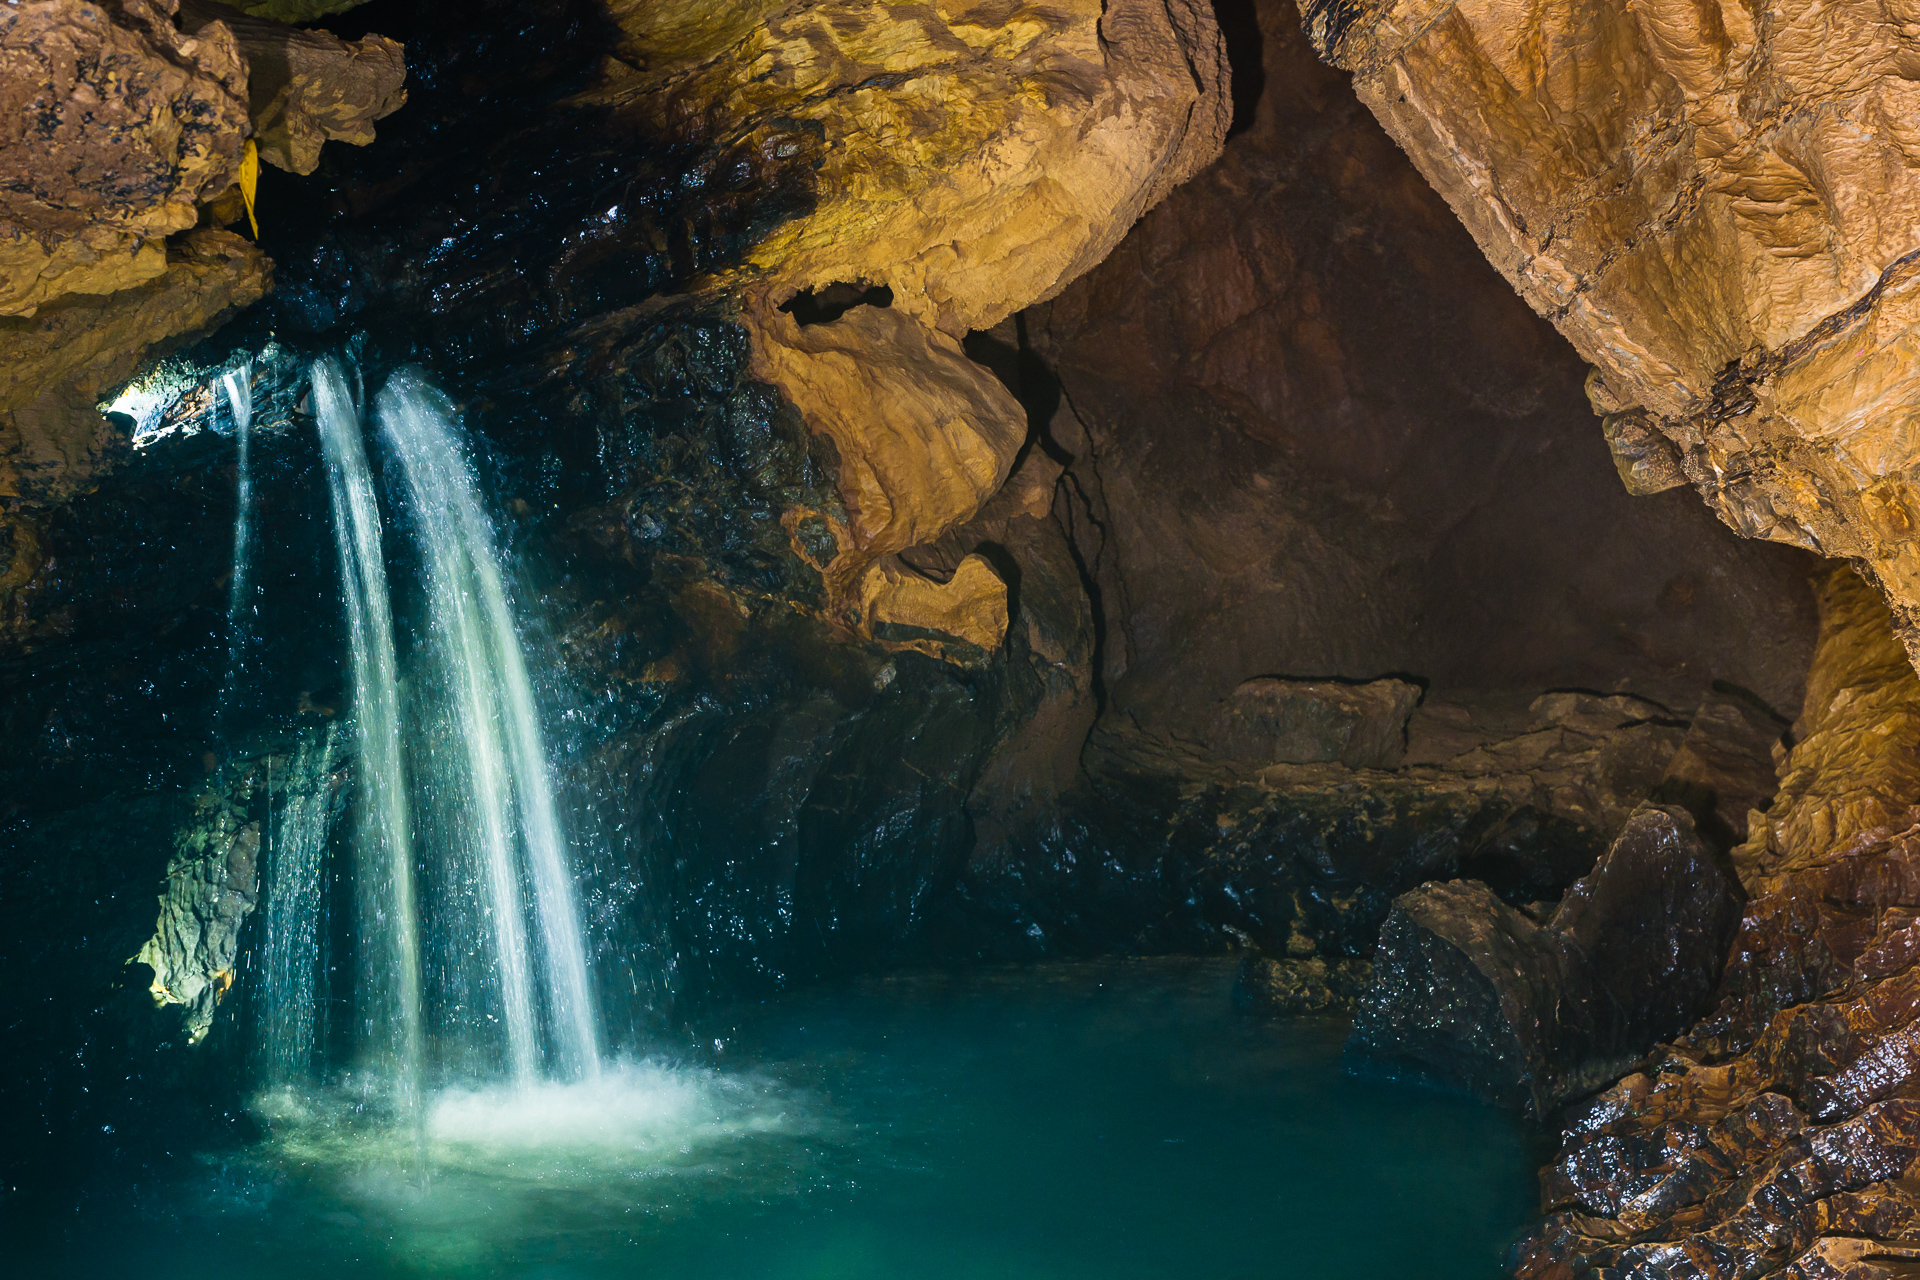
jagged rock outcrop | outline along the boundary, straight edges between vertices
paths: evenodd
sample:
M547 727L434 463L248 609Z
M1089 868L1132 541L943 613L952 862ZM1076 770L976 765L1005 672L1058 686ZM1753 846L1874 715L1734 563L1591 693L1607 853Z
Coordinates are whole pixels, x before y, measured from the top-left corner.
M194 817L177 835L154 933L134 960L153 969L150 991L157 1005L184 1005L189 1042L203 1040L212 1025L216 1007L235 982L242 926L254 907L259 889L261 829L228 795L210 791L199 800Z
M179 0L181 24L197 34L218 23L231 31L245 60L249 116L260 160L297 174L311 174L318 163L322 145L330 139L363 146L374 140L374 123L404 106L406 68L401 44L374 33L351 43L327 32L294 28L264 5L267 17L256 17L213 0ZM337 5L325 12L351 6Z
M248 130L246 64L231 30L216 24L189 35L173 25L177 0L39 0L0 11L0 257L0 316L32 315L43 303L64 293L108 294L152 279L166 271L165 237L196 225L199 204L235 183Z
M1659 1041L1679 1034L1707 1011L1739 912L1738 890L1697 835L1685 810L1648 805L1636 811L1592 872L1575 883L1549 918L1538 922L1503 902L1478 880L1431 883L1396 900L1372 960L1372 980L1361 996L1349 1049L1374 1062L1407 1065L1501 1103L1542 1115L1602 1083Z
M1920 502L1910 474L1916 451L1904 406L1916 396L1914 275L1920 271L1914 29L1910 15L1877 5L1791 3L1758 11L1736 4L1549 3L1522 10L1426 0L1305 0L1301 13L1320 53L1354 74L1354 88L1466 224L1495 267L1597 367L1590 393L1630 488L1644 493L1688 481L1736 531L1854 559L1890 599L1910 654L1920 662Z
M781 388L838 450L848 525L834 528L835 556L824 565L831 614L871 636L862 604L878 596L907 601L891 584L905 571L879 562L969 519L1002 483L1026 434L1025 418L989 373L961 357L957 339L1051 295L1104 258L1139 216L1217 155L1229 118L1227 62L1209 6L1189 0L1083 0L1048 8L874 6L854 0L762 1L727 9L685 0L610 6L625 35L617 59L582 104L641 113L690 135L753 139L772 155L814 157L816 198L812 210L771 230L724 281L743 294L759 375ZM891 308L858 307L829 322L801 327L775 308L799 294L854 284L890 290ZM896 624L940 631L959 605L927 606ZM984 635L991 619L975 611L966 629Z
M1797 742L1782 764L1783 792L1735 856L1750 894L1713 1013L1653 1061L1566 1117L1563 1150L1541 1176L1547 1219L1515 1248L1515 1275L1566 1280L1600 1270L1631 1280L1686 1274L1712 1279L1767 1276L1875 1278L1903 1274L1900 1260L1920 1257L1911 1177L1920 1172L1920 1121L1910 1097L1920 1085L1920 1054L1914 1050L1920 944L1920 829L1914 826L1914 741L1904 722L1920 689L1884 607L1848 569L1822 581L1823 627Z

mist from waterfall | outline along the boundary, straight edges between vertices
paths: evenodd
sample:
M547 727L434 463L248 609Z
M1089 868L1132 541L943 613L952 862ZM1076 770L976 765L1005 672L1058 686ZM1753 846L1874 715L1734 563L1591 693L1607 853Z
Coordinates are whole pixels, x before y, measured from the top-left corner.
M380 515L356 406L338 361L323 358L313 366L312 391L328 484L350 642L352 709L360 800L354 869L358 988L355 1010L364 1051L393 1077L400 1107L418 1115L425 1061L425 1041L419 921L415 889L412 820L406 764L401 742L399 681Z

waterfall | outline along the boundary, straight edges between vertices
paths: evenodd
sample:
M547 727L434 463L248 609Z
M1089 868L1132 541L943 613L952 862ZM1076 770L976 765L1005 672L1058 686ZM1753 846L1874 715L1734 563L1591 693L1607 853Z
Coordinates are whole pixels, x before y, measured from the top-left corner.
M418 913L415 896L411 815L400 731L397 665L379 512L357 412L338 362L324 358L313 366L312 391L328 482L349 632L361 826L354 872L360 985L357 1008L364 1041L396 1073L401 1107L418 1111L425 1050Z
M333 781L337 752L336 724L330 723L322 730L303 733L280 788L283 797L269 827L262 928L260 989L257 994L257 1055L261 1077L270 1085L289 1085L312 1075L319 1031L316 1020L319 972L327 911L325 872L327 846L335 804ZM269 774L269 796L276 790Z
M252 415L251 388L251 360L222 376L236 435L237 453L236 508L228 607L229 635L229 680L241 665L249 630L242 614L249 612L247 596L249 586L252 491L249 450Z
M383 389L376 402L380 427L406 481L413 527L424 561L430 629L464 777L457 780L485 892L511 1074L524 1084L542 1068L536 976L546 1012L548 1070L588 1079L600 1073L598 1033L578 911L545 743L505 583L503 552L483 508L476 476L455 437L451 407L418 375L402 371ZM530 941L523 883L530 886L538 952Z

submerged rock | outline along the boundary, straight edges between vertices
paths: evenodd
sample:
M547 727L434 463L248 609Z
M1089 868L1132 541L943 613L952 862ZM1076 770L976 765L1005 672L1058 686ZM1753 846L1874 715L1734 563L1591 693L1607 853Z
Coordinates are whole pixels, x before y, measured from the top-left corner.
M1253 1012L1277 1014L1317 1013L1350 1007L1365 989L1372 974L1369 961L1346 958L1325 959L1313 956L1283 960L1252 956L1241 965L1236 988L1236 1001Z
M1636 812L1592 873L1575 883L1551 918L1539 924L1473 880L1429 884L1396 900L1373 958L1373 981L1361 997L1350 1049L1375 1063L1408 1065L1495 1101L1540 1115L1598 1086L1648 1049L1688 1028L1708 1008L1738 915L1737 890L1696 835L1690 818L1682 809L1647 806Z

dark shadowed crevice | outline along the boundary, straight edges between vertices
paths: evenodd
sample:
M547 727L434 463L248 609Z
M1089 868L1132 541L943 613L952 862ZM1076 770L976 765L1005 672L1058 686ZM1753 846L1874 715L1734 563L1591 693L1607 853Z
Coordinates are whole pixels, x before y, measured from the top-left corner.
M797 293L778 309L793 316L801 327L835 322L853 308L860 306L890 307L893 300L893 291L886 285L869 286L860 282L837 282L818 289Z
M1253 0L1215 0L1214 13L1227 54L1231 76L1232 119L1226 137L1231 138L1252 127L1265 84L1263 41Z

